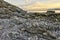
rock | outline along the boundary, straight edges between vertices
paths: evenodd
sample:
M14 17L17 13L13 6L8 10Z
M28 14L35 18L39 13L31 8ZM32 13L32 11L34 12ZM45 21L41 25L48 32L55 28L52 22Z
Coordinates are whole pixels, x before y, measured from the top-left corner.
M4 29L0 27L0 30Z
M38 40L38 37L36 36L32 36L34 37L29 37L28 40Z
M48 31L47 33L51 38L56 39L56 35Z
M19 32L7 32L9 33L4 33L3 37L2 35L3 39L4 40L26 40L24 39L20 36ZM6 38L5 39L5 37L6 37Z
M43 35L47 35L47 33L43 33Z
M60 40L60 37L58 37L57 40Z
M26 29L25 28L21 28L21 31L25 31Z

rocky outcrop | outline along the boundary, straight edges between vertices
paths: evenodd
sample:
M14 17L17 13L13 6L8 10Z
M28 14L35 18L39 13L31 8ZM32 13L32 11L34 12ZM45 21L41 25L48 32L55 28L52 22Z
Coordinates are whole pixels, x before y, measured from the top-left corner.
M27 12L22 9L10 4L9 3L2 0L0 0L0 18L4 18L2 17L7 18L9 18L15 14L13 13L22 13L22 14ZM8 15L9 15L9 16L8 17Z
M2 0L3 1L0 0L0 8L2 9L0 9L2 13L4 10L5 14L7 11L8 13L11 12L19 12L17 13L27 12L23 10L22 9L10 4L9 3Z

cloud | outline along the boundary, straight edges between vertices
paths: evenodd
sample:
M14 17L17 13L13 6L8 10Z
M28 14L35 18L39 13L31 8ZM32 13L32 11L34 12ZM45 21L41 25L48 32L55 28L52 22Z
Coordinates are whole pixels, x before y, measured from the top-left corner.
M16 0L18 1L14 0L4 0L6 1L17 6L22 8L26 10L38 10L51 8L60 8L60 0Z
M31 5L24 6L25 9L28 10L38 10L43 9L54 8L60 8L60 3L55 3L49 4L37 2Z

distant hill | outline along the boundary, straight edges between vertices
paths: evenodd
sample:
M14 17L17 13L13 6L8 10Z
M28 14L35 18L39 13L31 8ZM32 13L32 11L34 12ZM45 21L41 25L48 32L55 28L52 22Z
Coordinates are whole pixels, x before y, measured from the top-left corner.
M47 9L50 10L60 10L60 8L50 8L52 9Z

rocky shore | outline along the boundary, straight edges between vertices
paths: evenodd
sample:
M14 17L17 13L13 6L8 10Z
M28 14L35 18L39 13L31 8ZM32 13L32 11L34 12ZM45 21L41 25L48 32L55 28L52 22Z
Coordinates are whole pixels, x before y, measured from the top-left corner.
M31 13L33 14L29 13L29 14L25 11L15 6L11 5L8 3L2 0L3 1L0 1L1 2L0 9L0 40L60 40L60 14L55 14L51 15L50 13L49 16L46 12L46 14L40 14L36 13L38 14L34 13L36 14Z

